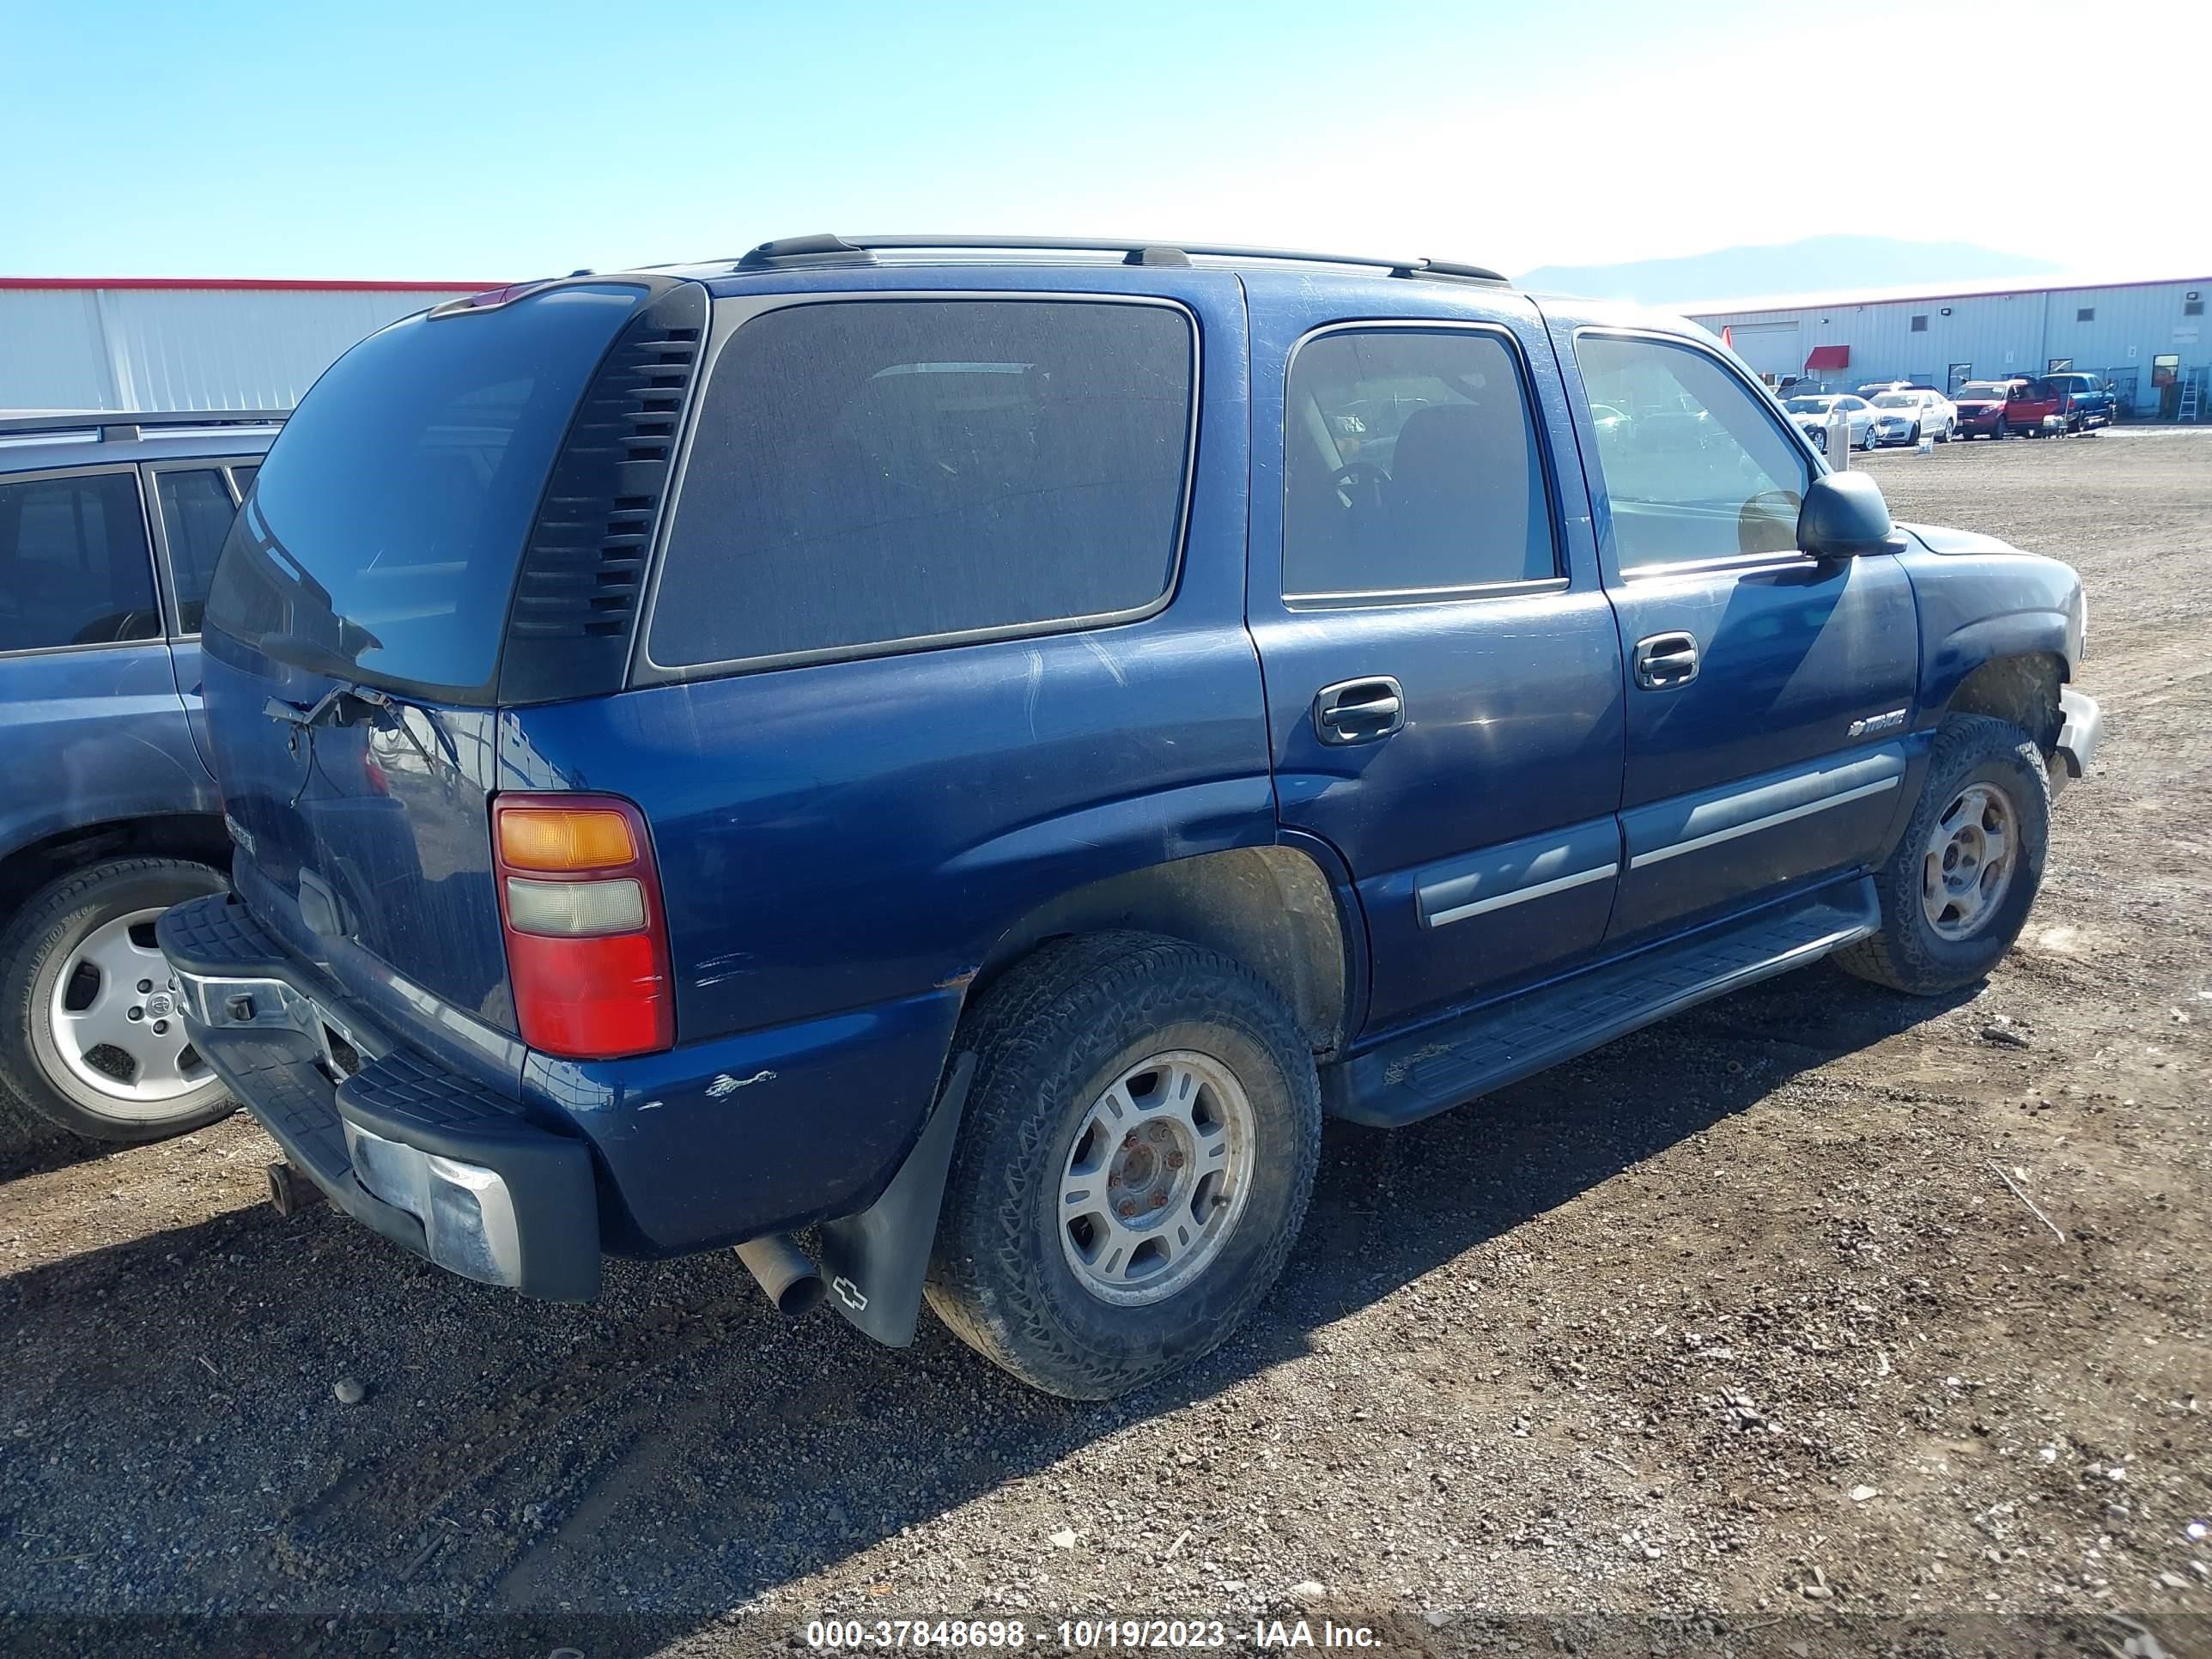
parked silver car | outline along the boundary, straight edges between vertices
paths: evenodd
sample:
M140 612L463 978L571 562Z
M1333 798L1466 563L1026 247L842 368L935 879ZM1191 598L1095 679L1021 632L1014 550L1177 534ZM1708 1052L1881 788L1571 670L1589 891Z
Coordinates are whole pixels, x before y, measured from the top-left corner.
M1836 394L1804 394L1790 397L1784 405L1787 413L1817 447L1826 447L1827 420L1832 408L1840 407L1848 416L1850 447L1863 449L1872 448L1875 411L1868 401L1851 393Z
M1873 441L1875 444L1916 443L1924 435L1940 442L1948 442L1957 428L1958 410L1939 392L1925 389L1886 391L1873 398Z

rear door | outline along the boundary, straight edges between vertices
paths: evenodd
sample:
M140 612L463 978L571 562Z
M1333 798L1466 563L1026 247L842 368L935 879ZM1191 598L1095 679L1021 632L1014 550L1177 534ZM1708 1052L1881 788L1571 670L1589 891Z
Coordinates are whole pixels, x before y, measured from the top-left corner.
M213 811L213 787L193 749L168 663L137 469L125 464L0 475L0 850L59 831L144 814ZM23 896L0 890L0 906Z
M1598 575L1558 367L1533 305L1498 289L1408 281L1394 286L1388 316L1376 318L1373 283L1260 272L1248 276L1253 325L1253 520L1246 615L1265 670L1279 815L1286 830L1333 848L1356 882L1371 940L1370 1031L1552 971L1595 949L1604 935L1617 873L1623 702L1617 634Z
M501 683L521 652L508 628L528 545L532 600L552 587L555 599L529 614L574 618L574 635L551 644L580 663L619 636L653 500L655 447L664 454L696 334L643 398L611 439L577 415L626 327L650 322L646 284L574 283L483 307L457 307L400 321L369 337L327 371L283 427L231 530L206 599L202 661L214 763L236 842L235 884L257 916L303 953L331 964L349 990L448 1057L519 1065L488 1033L513 1033L514 1019L490 864L489 809ZM589 479L623 475L621 510ZM538 567L549 538L561 557L557 586Z
M1768 403L1720 354L1684 337L1557 319L1553 325L1572 381L1607 586L1619 622L1626 678L1627 758L1621 811L1626 861L1609 937L1623 945L1737 909L1872 859L1896 810L1917 676L1917 617L1909 581L1893 555L1817 563L1796 550L1796 512L1818 464ZM1621 420L1590 422L1591 404L1620 412Z

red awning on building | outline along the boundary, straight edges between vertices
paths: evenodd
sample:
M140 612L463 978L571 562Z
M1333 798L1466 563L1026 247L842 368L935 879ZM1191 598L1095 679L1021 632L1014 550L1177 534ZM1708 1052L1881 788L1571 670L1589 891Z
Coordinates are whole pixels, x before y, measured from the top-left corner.
M1804 363L1805 372L1846 369L1850 363L1850 348L1846 345L1821 345L1814 347Z

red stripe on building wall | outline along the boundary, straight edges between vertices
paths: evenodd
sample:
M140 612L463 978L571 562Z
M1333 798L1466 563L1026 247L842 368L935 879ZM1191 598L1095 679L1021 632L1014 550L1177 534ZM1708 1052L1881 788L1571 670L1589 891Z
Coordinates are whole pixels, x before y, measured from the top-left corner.
M187 289L234 291L477 292L507 286L505 280L468 281L212 278L176 277L50 277L0 276L0 289Z

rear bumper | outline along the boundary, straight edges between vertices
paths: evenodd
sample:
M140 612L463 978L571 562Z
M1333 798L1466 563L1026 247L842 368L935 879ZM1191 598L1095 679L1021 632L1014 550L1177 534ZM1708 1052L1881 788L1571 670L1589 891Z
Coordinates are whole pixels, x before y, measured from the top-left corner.
M2083 778L2101 740L2101 711L2094 699L2069 686L2060 691L2062 726L2054 750L2050 771L2054 795L2061 792L2069 781Z
M179 984L186 1028L195 1046L300 1170L349 1215L409 1249L465 1276L558 1300L588 1300L599 1286L601 1252L593 1166L587 1145L526 1121L514 1103L447 1073L400 1046L317 988L234 897L215 896L175 907L157 922L157 938Z

